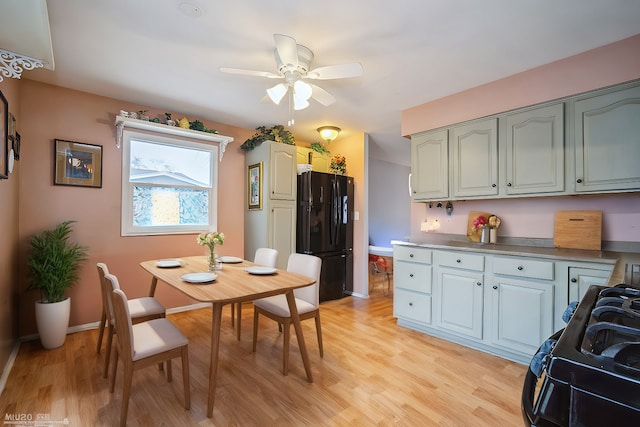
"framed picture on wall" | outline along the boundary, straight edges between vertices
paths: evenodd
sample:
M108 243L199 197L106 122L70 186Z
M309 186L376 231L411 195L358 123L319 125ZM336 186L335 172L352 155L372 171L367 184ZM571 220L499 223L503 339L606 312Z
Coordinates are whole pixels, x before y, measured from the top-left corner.
M263 163L261 162L248 166L248 209L253 210L262 210L262 195Z
M71 141L56 139L54 141L54 185L66 185L102 188L102 146Z
M9 120L8 102L0 90L0 179L8 179L8 127Z

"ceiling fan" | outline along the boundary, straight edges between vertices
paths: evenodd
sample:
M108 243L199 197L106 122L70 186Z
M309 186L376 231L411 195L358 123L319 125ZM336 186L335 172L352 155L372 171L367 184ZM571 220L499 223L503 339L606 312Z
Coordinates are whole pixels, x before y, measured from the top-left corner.
M244 69L223 67L219 70L226 73L285 80L266 90L267 95L275 104L279 104L285 95L289 94L289 101L290 117L292 117L291 109L300 110L309 106L308 99L312 98L324 106L329 106L336 101L335 97L325 90L315 84L309 83L303 80L324 80L357 77L362 75L363 69L361 63L347 63L310 69L310 65L314 57L313 52L307 47L297 44L293 37L280 34L274 34L276 68L276 72L250 70ZM293 124L294 119L290 118L289 125Z

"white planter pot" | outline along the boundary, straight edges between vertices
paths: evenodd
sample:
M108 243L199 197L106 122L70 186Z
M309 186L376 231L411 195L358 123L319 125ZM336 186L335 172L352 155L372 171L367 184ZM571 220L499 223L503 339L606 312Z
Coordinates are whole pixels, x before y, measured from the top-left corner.
M36 300L35 307L35 311L37 327L41 342L44 348L51 349L59 347L63 345L65 341L70 317L70 297L67 297L65 300L54 303L43 303Z

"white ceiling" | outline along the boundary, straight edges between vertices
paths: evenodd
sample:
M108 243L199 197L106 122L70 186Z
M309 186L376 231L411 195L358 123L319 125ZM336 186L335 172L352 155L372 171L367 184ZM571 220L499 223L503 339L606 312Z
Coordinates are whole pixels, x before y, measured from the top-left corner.
M319 140L315 129L323 124L341 127L345 135L362 130L370 135L373 157L404 164L409 162L409 142L400 135L401 110L632 36L640 33L640 1L636 0L321 0L216 0L47 0L56 71L42 70L24 72L23 77L188 115L189 119L206 119L252 129L260 125L287 124L288 106L261 103L266 88L275 84L274 80L220 73L220 66L275 71L273 33L289 34L316 54L311 68L349 62L361 62L365 74L358 78L314 82L335 96L337 102L327 108L312 100L309 108L295 113L295 125L290 129L298 139L311 142ZM191 3L202 10L202 16L194 18L180 11L181 3Z

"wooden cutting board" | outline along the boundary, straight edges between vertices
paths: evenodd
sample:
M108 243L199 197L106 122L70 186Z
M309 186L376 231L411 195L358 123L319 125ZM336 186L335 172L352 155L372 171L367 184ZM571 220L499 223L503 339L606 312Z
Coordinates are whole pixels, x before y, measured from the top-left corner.
M492 214L487 212L475 211L470 211L469 213L467 230L467 234L468 240L476 242L480 241L481 234L481 230L477 230L475 233L472 229L473 227L473 223L476 218L480 216L484 216L487 220Z
M577 210L573 211L556 211L554 230L554 246L560 248L568 248L594 250L601 250L602 230L602 211L592 210Z

